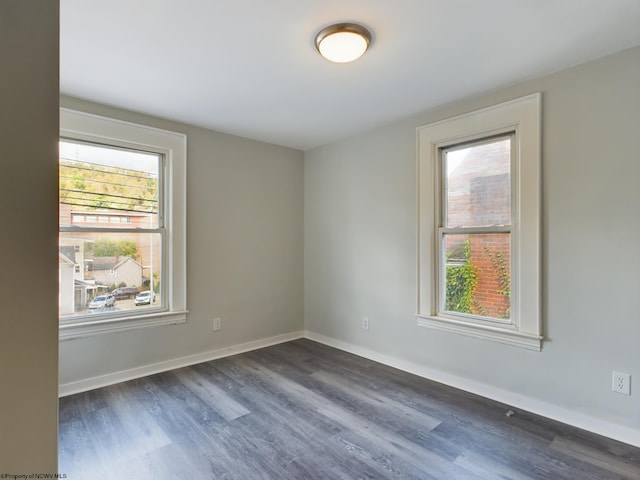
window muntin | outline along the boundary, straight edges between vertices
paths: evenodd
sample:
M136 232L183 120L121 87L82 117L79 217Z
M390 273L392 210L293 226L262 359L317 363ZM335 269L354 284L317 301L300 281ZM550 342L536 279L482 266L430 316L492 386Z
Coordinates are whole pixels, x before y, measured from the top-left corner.
M61 321L82 321L83 317L92 321L101 316L115 316L145 313L151 310L165 310L162 279L164 259L163 248L166 229L163 223L163 156L157 153L63 138L60 142L60 227L59 246L60 256L67 261L60 261L59 310ZM117 296L115 304L99 308L88 308L93 299L122 287L134 287L139 292L154 290L154 302L144 305L136 305L134 292L125 297ZM134 218L135 222L121 223L121 218ZM67 271L69 262L74 265L74 275Z
M437 229L438 235L438 315L462 316L468 321L511 323L511 269L512 189L511 182L513 133L489 138L483 138L439 149L440 195L440 212Z

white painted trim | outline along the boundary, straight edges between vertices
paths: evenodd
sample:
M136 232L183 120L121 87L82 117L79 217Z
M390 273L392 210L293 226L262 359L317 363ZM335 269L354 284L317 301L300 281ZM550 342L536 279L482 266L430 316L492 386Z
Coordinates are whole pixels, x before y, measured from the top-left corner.
M59 329L59 340L62 341L91 336L100 334L118 332L150 326L168 325L185 323L187 318L187 312L183 311L175 312L167 312L153 313L145 315L129 316L121 316L93 321L83 321L72 323L61 323Z
M130 380L184 367L242 353L298 339L304 338L304 332L298 331L285 334L257 340L237 345L224 347L213 350L130 369L59 385L59 396L62 397L95 389L119 383Z
M450 374L446 372L410 362L336 339L312 332L306 330L305 338L360 356L406 372L456 388L548 418L622 442L635 446L640 448L640 431L632 428L610 422L588 415L537 399L525 396L466 378Z
M477 323L459 321L442 316L431 316L416 314L418 326L439 329L477 338L489 340L534 351L541 351L543 337L539 335L529 334L517 331L510 328L511 326L484 325Z

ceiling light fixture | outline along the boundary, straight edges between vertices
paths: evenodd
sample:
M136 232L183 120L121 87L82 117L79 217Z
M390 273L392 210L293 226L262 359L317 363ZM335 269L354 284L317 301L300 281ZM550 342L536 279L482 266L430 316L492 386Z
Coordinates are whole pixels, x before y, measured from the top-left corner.
M316 47L321 55L332 62L343 63L354 61L365 53L371 41L371 33L364 27L360 25L351 23L339 23L327 27L323 29L316 35L315 42Z

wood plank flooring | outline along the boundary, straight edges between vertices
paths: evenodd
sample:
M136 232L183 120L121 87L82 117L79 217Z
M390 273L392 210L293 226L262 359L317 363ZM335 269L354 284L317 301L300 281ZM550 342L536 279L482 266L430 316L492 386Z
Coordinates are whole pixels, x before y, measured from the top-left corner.
M557 480L640 479L640 449L524 412L307 340L299 340L136 380L60 399L59 470L72 480L99 479L163 480L276 479L549 479Z

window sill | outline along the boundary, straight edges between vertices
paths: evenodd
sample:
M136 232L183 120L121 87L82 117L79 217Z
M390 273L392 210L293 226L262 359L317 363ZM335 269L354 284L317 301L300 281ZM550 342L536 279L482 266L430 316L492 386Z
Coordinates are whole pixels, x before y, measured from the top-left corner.
M68 340L102 334L118 332L144 327L186 323L187 311L173 311L169 312L152 313L145 315L139 315L128 317L121 317L87 321L80 321L72 323L64 323L59 326L59 340Z
M438 329L478 338L489 340L534 351L541 351L543 338L542 336L523 332L503 327L475 324L442 317L430 316L426 315L416 314L418 326Z

